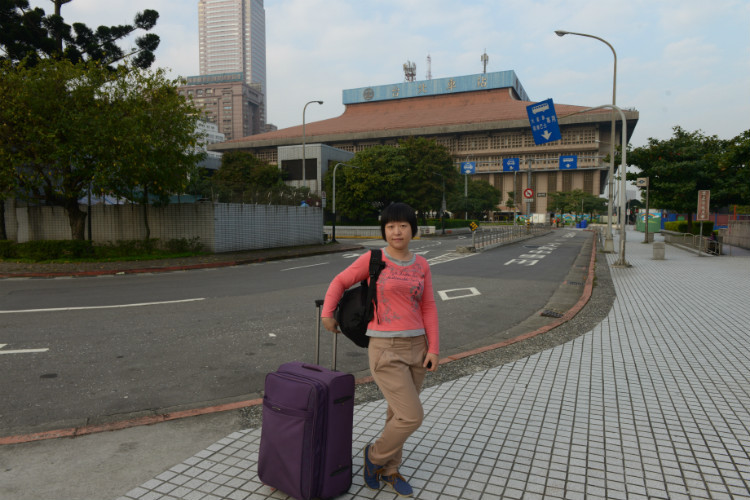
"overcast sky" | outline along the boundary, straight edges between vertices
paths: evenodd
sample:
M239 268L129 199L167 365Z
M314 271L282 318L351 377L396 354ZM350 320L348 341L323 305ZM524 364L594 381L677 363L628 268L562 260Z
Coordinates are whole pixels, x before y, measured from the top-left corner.
M635 146L645 145L649 137L669 139L675 125L728 139L750 128L750 2L746 0L394 0L265 0L267 49L268 121L282 128L301 124L303 104L311 100L324 100L324 106L307 106L306 123L339 116L344 110L341 90L404 82L403 65L407 60L417 64L417 80L426 80L429 53L433 79L482 73L481 54L486 51L489 57L487 72L514 70L533 102L551 98L555 103L590 106L612 103L613 54L607 46L598 40L570 35L560 38L554 34L555 29L591 34L606 39L617 51L617 106L639 110L640 119L630 143ZM154 66L169 68L173 77L199 74L198 51L197 0L133 0L125 1L74 0L61 10L67 23L83 22L91 26L130 23L135 13L151 7L161 14L154 31L162 38ZM53 12L51 0L31 0L31 4Z

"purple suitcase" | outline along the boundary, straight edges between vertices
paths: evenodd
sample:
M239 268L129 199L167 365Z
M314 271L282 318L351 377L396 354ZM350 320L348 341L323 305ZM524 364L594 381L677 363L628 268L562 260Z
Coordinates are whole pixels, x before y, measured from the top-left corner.
M331 498L344 493L350 488L352 480L352 437L354 394L354 378L351 374L332 371L320 366L291 361L280 366L276 372L269 373L266 377L261 438L258 463L258 476L263 483L277 489L298 500L308 500L314 498Z
M317 322L315 354L316 364L293 362L282 364L277 371L266 375L260 449L258 460L258 475L262 482L298 500L308 500L314 498L331 498L347 492L352 482L352 436L355 380L352 374L333 371L319 366L320 316L323 300L315 300ZM336 367L337 335L333 335L332 369Z

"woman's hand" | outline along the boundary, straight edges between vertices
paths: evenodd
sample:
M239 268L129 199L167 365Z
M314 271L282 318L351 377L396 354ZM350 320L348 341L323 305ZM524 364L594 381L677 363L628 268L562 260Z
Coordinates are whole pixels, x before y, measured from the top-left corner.
M323 324L324 328L334 333L340 333L338 327L338 322L332 317L322 317L321 320Z
M425 358L423 365L427 370L431 372L436 372L438 368L439 359L437 354L432 353L428 353Z

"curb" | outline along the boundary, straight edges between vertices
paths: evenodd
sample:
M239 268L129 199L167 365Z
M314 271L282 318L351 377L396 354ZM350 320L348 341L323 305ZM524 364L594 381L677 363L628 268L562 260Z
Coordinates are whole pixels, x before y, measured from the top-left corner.
M139 426L153 424L185 418L233 410L255 406L262 404L262 398L254 399L173 412L159 414L94 425L89 425L14 436L0 437L0 445L20 444L29 442L68 437L71 438L103 432L119 430ZM592 295L596 257L596 248L597 240L594 236L592 240L592 249L586 281L580 299L563 316L548 324L535 330L504 341L442 358L438 363L445 364L527 340L549 331L572 319L588 302ZM367 376L356 380L354 384L359 385L374 382L372 376Z

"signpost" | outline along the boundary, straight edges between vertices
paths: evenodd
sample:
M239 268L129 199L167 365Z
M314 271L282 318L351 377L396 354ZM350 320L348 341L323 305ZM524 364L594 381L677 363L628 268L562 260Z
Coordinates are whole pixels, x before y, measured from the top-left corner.
M559 170L568 170L577 169L577 155L561 155L559 158Z
M465 219L468 219L468 212L467 208L468 198L468 174L474 174L476 170L476 162L466 161L461 163L461 172L465 177Z
M523 195L525 199L526 198L527 203L531 203L534 195L534 192L532 188L527 188L523 191Z
M646 189L646 201L645 224L645 230L644 243L648 243L649 237L649 218L650 214L649 207L649 180L648 176L643 178L637 178L636 185L638 187Z
M532 131L535 144L540 145L549 142L556 141L561 139L561 134L552 98L527 106L527 112Z
M516 181L517 173L520 167L520 158L504 158L502 161L502 167L504 172L512 171L514 173L513 182L513 188L514 218L514 225L516 225L516 219L517 195L517 186Z
M698 200L696 221L701 222L700 227L700 238L698 248L698 256L701 256L700 250L703 240L703 221L707 221L710 220L710 190L698 190Z

